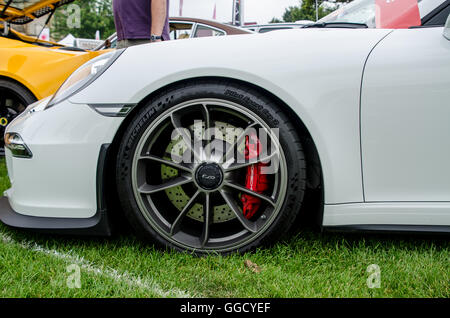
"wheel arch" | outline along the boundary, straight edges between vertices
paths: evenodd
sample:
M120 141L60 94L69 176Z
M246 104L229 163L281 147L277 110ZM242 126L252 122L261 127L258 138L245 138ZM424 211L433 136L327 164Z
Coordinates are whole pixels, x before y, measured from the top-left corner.
M4 80L17 85L28 91L31 95L33 95L36 100L38 100L40 99L38 95L36 94L34 90L29 87L29 86L24 84L22 80L21 82L20 80L9 76L3 75L0 72L0 80Z
M185 79L171 83L156 90L149 94L140 101L125 118L115 135L113 141L110 146L106 160L106 168L110 176L114 175L115 159L120 142L130 122L135 115L149 100L165 91L188 82L203 80L221 81L225 81L239 84L256 90L280 106L293 122L301 139L305 155L307 166L307 188L305 194L305 200L308 205L302 205L302 209L314 209L314 214L307 217L308 221L322 227L324 198L323 187L322 165L317 147L313 137L308 129L298 114L283 100L266 89L262 87L243 80L225 77L205 76ZM115 202L107 202L112 197L117 198L117 195L107 195L112 192L115 193L115 180L106 180L107 184L106 190L107 206L121 206ZM299 213L299 221L294 228L299 227L305 213Z

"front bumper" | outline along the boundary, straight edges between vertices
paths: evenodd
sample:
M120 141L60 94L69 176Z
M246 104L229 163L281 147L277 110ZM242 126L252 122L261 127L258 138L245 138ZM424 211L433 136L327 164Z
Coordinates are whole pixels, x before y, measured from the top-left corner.
M85 219L69 218L53 218L28 216L15 212L12 208L7 197L2 197L0 200L0 221L6 225L16 228L27 229L31 229L49 233L70 234L100 236L111 236L111 225L106 210L99 210L93 217Z
M15 119L7 128L7 133L18 133L22 138L33 154L33 158L21 158L13 157L10 150L6 148L6 157L8 172L11 182L11 188L5 191L0 208L0 221L14 227L56 230L90 229L92 233L109 234L105 209L102 195L104 163L108 146L112 141L123 119L114 117L104 117L87 105L75 104L66 101L48 110L27 110Z

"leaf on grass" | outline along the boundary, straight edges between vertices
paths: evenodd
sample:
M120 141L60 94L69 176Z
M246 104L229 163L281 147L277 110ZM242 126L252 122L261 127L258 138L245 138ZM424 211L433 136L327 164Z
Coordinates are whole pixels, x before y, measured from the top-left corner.
M259 273L261 272L261 268L256 264L249 260L245 260L244 263L245 266L255 273Z

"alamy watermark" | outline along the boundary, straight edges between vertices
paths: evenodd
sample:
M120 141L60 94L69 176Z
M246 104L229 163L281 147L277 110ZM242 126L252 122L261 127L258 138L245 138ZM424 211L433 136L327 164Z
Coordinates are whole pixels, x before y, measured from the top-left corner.
M270 129L249 127L245 129L232 127L224 128L212 127L204 129L203 121L199 120L194 122L192 135L190 129L184 128L177 128L172 131L171 138L174 145L171 152L171 158L173 162L180 164L189 164L194 162L211 161L222 165L227 168L233 167L237 167L242 164L251 164L262 163L260 174L277 174L280 162L279 129L275 128Z
M366 281L367 287L371 289L376 288L380 288L381 286L381 271L379 265L375 264L372 264L367 267L366 272L370 274Z
M69 28L81 28L81 9L79 5L75 4L70 4L66 9L65 13L67 17L66 21L68 29Z
M76 264L71 264L66 267L67 274L68 273L69 274L67 278L66 283L67 287L71 289L77 288L77 289L81 288L81 273L80 266Z

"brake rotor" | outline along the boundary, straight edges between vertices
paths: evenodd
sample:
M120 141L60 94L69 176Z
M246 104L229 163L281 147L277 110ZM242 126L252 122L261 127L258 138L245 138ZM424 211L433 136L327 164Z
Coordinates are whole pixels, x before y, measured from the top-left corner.
M222 133L214 137L220 141L224 141L229 145L233 144L242 131L243 130L227 123L216 121L213 126ZM164 190L170 202L181 212L185 205L187 204L191 197L183 190L182 185ZM180 135L178 138L174 138L169 144L166 149L164 159L171 160L172 156L182 157L188 147ZM234 219L236 216L228 205L224 203L225 204L213 206L213 223L222 223ZM186 215L190 218L200 222L204 221L203 205L196 202ZM178 176L178 170L169 166L161 164L161 177L163 181L173 178ZM194 130L194 124L190 127L194 132L195 138L201 141L205 128L204 122L201 128L196 126ZM245 145L243 142L238 148L238 151L243 153Z

